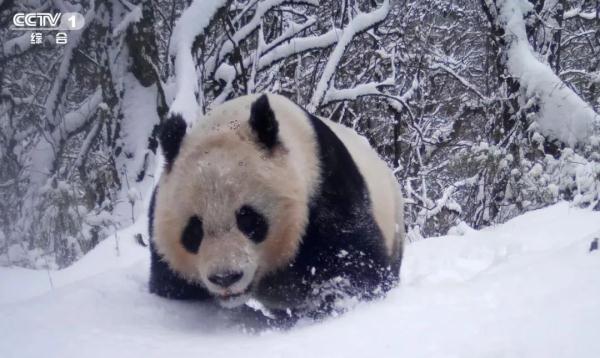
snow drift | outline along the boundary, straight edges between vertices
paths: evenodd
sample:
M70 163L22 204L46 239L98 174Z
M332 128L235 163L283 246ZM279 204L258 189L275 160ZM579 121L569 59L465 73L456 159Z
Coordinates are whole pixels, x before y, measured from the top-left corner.
M426 239L407 246L402 272L402 284L384 299L359 305L344 315L320 322L301 324L287 332L269 330L248 334L228 312L208 304L171 301L147 293L149 256L146 249L134 243L133 235L146 225L142 221L106 240L74 265L64 270L50 272L8 268L0 268L0 355L4 357L171 357L175 356L222 357L362 357L367 356L392 357L600 357L600 342L597 338L600 316L600 250L589 252L590 242L600 235L600 213L572 208L565 202L551 207L528 213L497 227L479 231L460 228L457 235Z

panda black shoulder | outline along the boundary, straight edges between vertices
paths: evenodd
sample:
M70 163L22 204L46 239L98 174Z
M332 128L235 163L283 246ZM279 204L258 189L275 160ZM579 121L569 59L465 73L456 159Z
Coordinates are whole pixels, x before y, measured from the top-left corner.
M359 170L350 153L344 144L328 126L319 118L307 112L306 114L315 133L315 137L318 148L319 160L321 168L321 191L329 195L340 194L337 200L336 204L343 207L349 202L354 203L368 193L367 192L366 184Z

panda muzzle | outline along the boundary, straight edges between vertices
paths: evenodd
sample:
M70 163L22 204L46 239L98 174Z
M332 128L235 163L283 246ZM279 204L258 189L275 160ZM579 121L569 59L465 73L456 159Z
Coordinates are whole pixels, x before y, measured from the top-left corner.
M237 282L243 277L244 273L241 271L226 271L224 272L216 273L209 276L208 279L210 282L220 287L225 289L231 286Z

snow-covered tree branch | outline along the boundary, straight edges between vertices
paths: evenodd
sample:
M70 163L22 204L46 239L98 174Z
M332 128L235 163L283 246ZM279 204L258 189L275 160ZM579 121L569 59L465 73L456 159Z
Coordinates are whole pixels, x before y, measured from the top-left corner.
M503 0L499 6L499 21L504 30L507 44L506 54L508 58L507 65L510 72L519 82L528 97L534 97L541 107L537 122L540 131L544 134L560 140L572 146L578 143L587 143L593 140L594 128L600 125L600 117L589 104L584 101L553 72L549 65L539 60L532 50L526 34L525 14L532 10L531 4L523 0Z

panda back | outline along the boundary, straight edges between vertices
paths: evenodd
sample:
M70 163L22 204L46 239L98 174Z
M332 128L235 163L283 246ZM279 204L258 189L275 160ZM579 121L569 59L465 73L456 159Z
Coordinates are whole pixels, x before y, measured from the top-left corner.
M393 256L401 245L402 235L397 233L401 233L403 228L403 222L398 222L403 218L401 198L397 182L391 170L370 145L367 139L350 128L326 119L321 119L335 134L342 142L352 157L366 183L371 203L372 214L384 237L388 255Z

